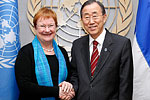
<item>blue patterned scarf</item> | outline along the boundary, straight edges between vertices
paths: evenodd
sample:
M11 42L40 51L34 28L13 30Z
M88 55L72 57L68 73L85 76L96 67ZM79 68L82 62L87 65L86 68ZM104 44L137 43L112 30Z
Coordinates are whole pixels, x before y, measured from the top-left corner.
M35 72L37 80L39 85L44 86L53 86L53 84L52 80L50 67L48 63L48 61L41 45L36 35L34 39L32 42L33 47L34 51L34 55L35 67ZM55 41L54 39L53 42L54 51L59 63L59 70L58 83L60 83L65 80L66 80L68 72L67 71L66 62L64 57L56 42ZM54 97L51 97L47 98L41 98L41 100L55 100L55 98Z

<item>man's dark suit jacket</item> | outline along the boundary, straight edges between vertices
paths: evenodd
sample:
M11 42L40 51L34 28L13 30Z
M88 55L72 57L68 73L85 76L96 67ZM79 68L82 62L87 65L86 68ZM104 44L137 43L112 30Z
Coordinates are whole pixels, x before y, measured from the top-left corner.
M111 33L106 30L106 34L98 62L96 69L94 73L93 77L91 77L90 61L89 42L89 35L80 38L74 41L73 43L71 55L72 55L72 59L71 62L74 69L71 79L71 83L72 83L76 92L76 96L77 100L132 100L133 80L133 69L132 52L130 40L125 37L121 36Z

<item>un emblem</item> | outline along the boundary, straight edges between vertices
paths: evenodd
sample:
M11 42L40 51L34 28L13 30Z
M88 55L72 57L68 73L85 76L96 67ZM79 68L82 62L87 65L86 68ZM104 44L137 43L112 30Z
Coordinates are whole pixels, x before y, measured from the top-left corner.
M58 23L58 27L57 31L56 40L58 44L65 47L67 51L70 51L71 46L73 41L78 38L86 34L85 33L83 30L82 24L80 20L80 9L82 5L86 0L28 0L28 9L27 16L30 23L30 27L32 31L32 32L36 34L33 27L33 17L35 14L40 8L44 6L48 7L52 9L57 13ZM107 20L105 24L105 28L106 26L108 30L114 33L125 36L128 32L130 28L130 23L132 19L133 15L132 8L132 1L130 0L98 0L103 3L105 7L107 15Z
M19 48L20 48L19 38L18 34L19 32L18 15L18 9L13 5L12 4L12 2L13 2L14 4L15 2L16 1L9 1L3 0L0 3L0 10L1 8L0 15L0 68L13 68Z

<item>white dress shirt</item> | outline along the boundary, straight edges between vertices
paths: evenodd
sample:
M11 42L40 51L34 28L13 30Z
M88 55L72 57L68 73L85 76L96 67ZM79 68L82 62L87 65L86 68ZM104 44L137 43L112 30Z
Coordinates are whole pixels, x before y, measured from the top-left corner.
M97 49L98 47L99 56L100 54L104 40L106 34L106 30L104 29L103 28L103 32L94 40L98 42ZM91 59L91 58L93 50L93 43L94 39L89 35L89 41L90 55L90 61Z

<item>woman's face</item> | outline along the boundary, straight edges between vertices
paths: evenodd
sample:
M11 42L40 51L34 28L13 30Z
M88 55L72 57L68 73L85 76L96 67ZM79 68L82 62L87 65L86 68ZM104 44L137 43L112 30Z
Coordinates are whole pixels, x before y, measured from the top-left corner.
M56 34L56 27L55 22L53 18L39 18L37 21L37 25L35 29L36 29L37 38L38 38L41 43L48 43L53 40Z

